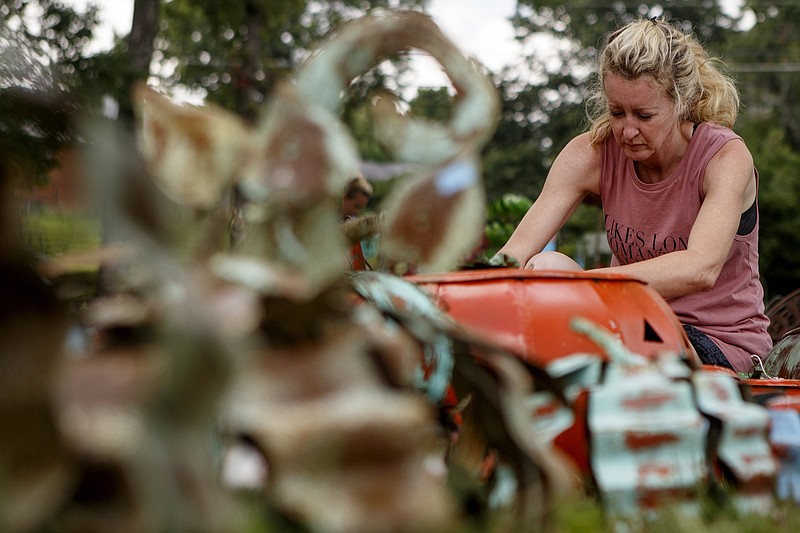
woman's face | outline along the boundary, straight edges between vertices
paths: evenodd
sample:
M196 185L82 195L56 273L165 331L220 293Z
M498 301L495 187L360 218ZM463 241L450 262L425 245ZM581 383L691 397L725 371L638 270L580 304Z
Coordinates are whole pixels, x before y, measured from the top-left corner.
M610 125L614 137L627 157L635 161L644 161L654 157L657 159L668 150L678 131L679 123L676 116L674 103L649 75L631 80L612 74L607 74L604 79L604 89L608 101Z
M346 193L343 197L340 213L342 219L345 220L359 216L366 207L370 198L366 193L356 189L352 189Z

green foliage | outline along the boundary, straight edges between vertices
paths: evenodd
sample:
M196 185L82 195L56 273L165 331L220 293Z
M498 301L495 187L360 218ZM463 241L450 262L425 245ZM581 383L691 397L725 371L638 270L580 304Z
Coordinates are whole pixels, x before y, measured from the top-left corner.
M530 198L513 193L507 193L499 199L489 202L487 210L487 221L485 233L487 245L484 255L491 258L508 239L533 203ZM579 244L580 240L585 233L603 231L602 224L602 213L597 205L586 203L581 205L567 222L559 233L557 247L561 252L583 261L588 261L592 258L583 257L584 253Z
M55 0L21 0L16 2L4 2L0 10L0 21L3 29L2 46L13 46L25 49L39 58L40 64L27 64L28 68L35 71L40 70L42 65L54 67L52 73L63 88L72 86L76 78L80 77L83 65L89 55L88 48L99 20L97 5L89 4L84 13L80 13L62 2ZM12 27L14 31L5 31Z
M77 107L64 91L49 91L18 86L11 87L0 87L0 158L14 163L14 167L18 169L25 183L30 186L36 183L43 183L49 170L57 165L57 152L72 141L73 130L71 122L71 117Z
M192 0L173 0L162 4L162 31L158 39L157 54L165 62L177 65L173 71L164 73L163 82L170 87L180 85L205 95L210 100L247 117L254 117L264 104L276 83L287 78L309 53L328 33L342 22L356 18L373 9L386 7L407 8L423 6L427 0L345 0L336 2L295 0L230 0L215 2Z
M760 251L761 271L768 299L787 294L800 286L800 235L797 230L800 226L800 205L797 200L800 187L797 169L800 162L800 104L795 96L800 90L800 73L795 66L800 62L800 8L796 3L760 2L747 1L747 6L754 10L756 23L749 31L736 33L736 40L731 40L725 50L727 60L737 77L744 105L736 128L749 146L760 175L759 207L760 211Z
M392 160L392 156L375 138L372 130L371 105L370 100L376 95L385 91L390 83L387 75L379 68L373 68L352 82L343 103L341 120L348 125L350 132L356 141L362 159L368 161L387 162Z
M497 199L509 191L535 198L539 195L550 165L555 156L572 137L580 132L582 113L580 107L571 100L559 101L551 99L551 82L557 87L578 84L578 79L569 79L557 74L549 78L550 82L542 85L532 84L520 89L519 80L500 80L498 87L502 95L502 110L501 120L493 137L483 152L484 178L490 200Z
M417 93L416 97L410 102L410 112L417 116L427 118L431 120L444 122L450 119L453 105L453 101L447 89L448 88L420 88Z
M372 133L372 124L369 107L366 101L352 99L347 102L344 110L343 121L349 125L350 131L357 144L358 149L362 159L369 161L386 162L392 160L391 156L388 152L375 138Z
M800 150L800 104L796 97L800 88L800 71L796 68L800 58L800 5L795 2L745 2L755 11L756 23L750 31L737 34L738 39L726 50L729 61L737 76L745 105L745 121L771 120L783 129L785 141L795 151Z
M800 225L800 181L797 170L800 166L800 153L790 147L785 138L785 130L777 126L777 120L765 121L746 121L740 132L748 142L760 173L759 212L761 228L760 241L760 256L761 270L768 299L789 293L798 287L800 268L800 248L798 244L798 229Z
M639 17L662 16L667 19L676 21L686 28L694 28L703 41L718 42L725 40L730 29L736 25L737 19L721 8L726 3L720 0L700 2L692 0L666 0L659 2L635 2L631 1L601 2L594 0L518 0L516 12L513 19L514 25L527 33L546 32L556 37L569 39L581 43L583 49L591 58L606 32Z
M69 93L81 78L81 68L88 55L86 49L98 20L95 8L90 8L82 15L58 2L47 0L28 0L0 5L0 157L13 160L28 183L43 181L47 171L56 164L55 154L72 139L71 117L77 109L77 104Z
M498 200L489 203L487 211L487 219L486 234L488 249L487 255L491 257L508 239L525 214L532 204L532 201L526 197L512 193L508 193Z
M563 227L558 236L558 250L571 257L588 268L592 268L605 265L602 257L596 256L588 257L581 240L587 233L604 232L602 211L599 205L595 203L585 203L580 205L576 211Z
M300 19L306 4L300 1L248 2L199 2L187 0L176 0L162 3L162 31L156 45L156 54L177 67L162 73L162 83L171 88L179 84L205 95L210 100L245 116L254 116L276 82L286 76L294 66L291 55L293 41L288 37L289 25Z

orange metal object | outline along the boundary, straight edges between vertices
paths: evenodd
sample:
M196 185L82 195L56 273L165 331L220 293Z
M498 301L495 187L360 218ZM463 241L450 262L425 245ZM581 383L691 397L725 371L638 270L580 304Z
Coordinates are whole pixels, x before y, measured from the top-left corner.
M755 401L763 405L768 405L783 404L790 405L800 413L800 380L796 379L770 378L762 378L760 379L741 379L740 382L746 389L750 397Z
M643 282L624 276L586 272L534 271L518 269L491 269L487 270L468 270L439 274L410 275L406 277L427 291L436 303L455 320L472 332L512 352L541 368L547 368L553 361L578 353L593 353L605 360L605 353L588 338L572 330L569 322L576 317L586 318L618 335L629 350L647 357L655 357L659 352L669 351L681 354L697 369L702 365L676 317L663 298ZM575 423L555 438L554 444L570 456L581 473L590 474L590 463L586 423L588 394L584 390L571 405L575 416Z
M681 325L665 300L646 284L625 276L587 272L536 271L504 269L468 270L438 274L411 275L406 278L426 289L441 308L462 325L533 363L542 367L559 358L580 352L601 354L601 350L590 340L570 328L571 319L578 316L588 319L618 335L630 350L646 357L653 357L664 350L683 354L695 367L701 364L684 333Z

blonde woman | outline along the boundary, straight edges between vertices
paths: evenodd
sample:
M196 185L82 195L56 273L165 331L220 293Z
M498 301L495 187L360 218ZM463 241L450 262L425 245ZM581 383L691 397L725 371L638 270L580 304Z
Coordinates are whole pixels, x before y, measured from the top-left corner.
M758 269L758 177L751 154L742 139L731 130L739 108L739 96L733 81L719 69L696 38L659 18L634 21L609 34L600 54L597 83L587 108L591 124L588 131L572 139L554 161L541 194L500 252L530 269L579 270L577 263L557 252L540 252L589 192L598 194L602 200L607 238L613 254L611 266L598 271L622 273L647 282L670 303L703 361L745 372L752 368L751 353L763 357L771 348Z

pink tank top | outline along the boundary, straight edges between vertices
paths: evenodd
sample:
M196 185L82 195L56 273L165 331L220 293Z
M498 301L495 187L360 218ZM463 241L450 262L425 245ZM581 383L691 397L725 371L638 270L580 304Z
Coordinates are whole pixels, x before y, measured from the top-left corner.
M673 173L665 180L652 184L641 182L636 175L633 162L627 158L613 137L602 143L601 195L608 241L612 251L612 265L629 264L687 248L689 234L704 199L703 180L707 163L726 143L741 138L728 128L709 123L702 123L696 128L683 158ZM736 235L726 263L714 286L709 290L667 300L682 323L692 325L710 337L719 347L737 371L745 372L752 368L751 353L763 358L773 346L767 328L770 320L764 315L763 290L759 279L758 260L758 221L755 228L746 235Z

